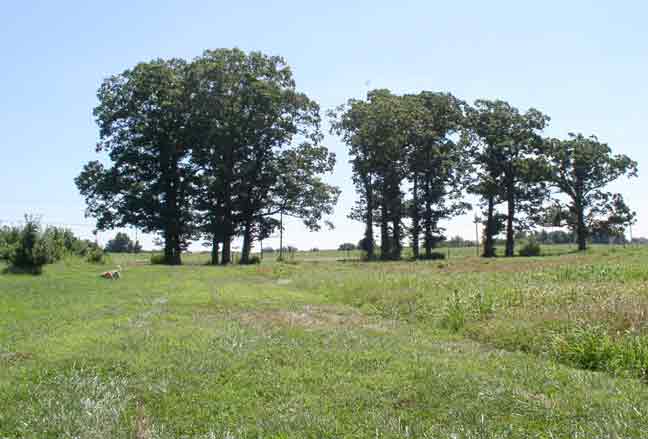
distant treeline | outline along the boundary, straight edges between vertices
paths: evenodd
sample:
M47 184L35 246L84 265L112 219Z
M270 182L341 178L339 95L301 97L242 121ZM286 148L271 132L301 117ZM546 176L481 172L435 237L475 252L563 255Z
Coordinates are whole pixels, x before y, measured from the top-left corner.
M212 247L212 263L230 264L232 238L243 237L240 263L250 263L252 245L283 229L283 215L301 218L310 229L319 230L337 202L340 189L326 183L322 177L334 169L335 157L322 143L321 118L318 102L297 90L292 71L283 58L235 49L210 50L194 60L160 59L138 65L105 80L98 91L99 104L94 111L101 135L96 151L108 154L109 166L93 160L75 180L99 229L133 226L159 235L163 242L165 263L181 264L181 253L192 240L202 239ZM594 236L620 236L636 217L620 195L606 191L607 184L622 176L636 176L638 164L625 155L614 155L609 146L593 136L572 133L566 140L543 137L551 118L534 108L523 112L503 100L478 100L472 105L449 93L428 91L399 95L380 88L369 92L366 99L354 99L328 113L332 131L347 144L358 200L349 217L365 223L364 237L359 245L369 259L400 259L404 243L409 240L415 258L432 256L433 249L446 238L439 222L478 208L475 223L482 228L484 257L495 256L495 237L505 233L505 256L514 256L516 235L539 226L566 227L575 237L581 251ZM466 201L466 193L478 196L477 207Z

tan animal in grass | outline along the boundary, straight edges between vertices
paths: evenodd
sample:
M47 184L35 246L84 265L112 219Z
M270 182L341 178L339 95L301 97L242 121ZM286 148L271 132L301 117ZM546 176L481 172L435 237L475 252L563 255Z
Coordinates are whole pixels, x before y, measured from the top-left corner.
M109 271L103 272L100 276L105 279L116 280L121 278L121 272L122 268L118 264L117 269L118 270L113 271Z

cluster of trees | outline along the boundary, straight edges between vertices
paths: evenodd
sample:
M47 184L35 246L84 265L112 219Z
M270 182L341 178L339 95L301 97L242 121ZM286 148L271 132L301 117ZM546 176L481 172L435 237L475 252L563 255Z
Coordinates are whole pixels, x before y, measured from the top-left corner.
M353 180L360 198L350 217L365 222L365 232L361 247L367 254L368 260L376 257L374 225L380 229L380 259L400 259L403 239L409 234L414 257L419 258L421 238L426 257L432 257L432 250L441 238L440 219L462 213L468 206L460 198L467 172L465 143L455 141L454 136L460 133L464 114L463 103L450 94L425 92L415 95L398 96L386 90L374 90L369 93L367 100L352 100L332 112L332 132L340 135L348 145L353 169ZM406 230L403 221L409 217L410 227ZM406 198L406 185L411 196Z
M105 247L105 251L109 253L138 253L142 251L141 244L137 241L133 241L127 234L122 232L118 232L113 239L109 240Z
M397 95L387 90L372 90L365 100L352 99L332 112L332 132L342 136L349 149L355 186L360 198L350 217L365 222L365 234L360 246L371 260L377 257L374 226L380 230L380 260L400 259L404 239L409 236L414 258L433 257L432 249L444 238L438 221L463 213L472 207L462 199L465 193L478 195L483 213L484 257L495 256L495 238L502 232L506 233L505 256L514 256L516 234L537 225L560 227L565 225L576 235L579 248L584 251L588 238L598 233L618 234L635 220L635 215L625 203L621 195L608 192L604 188L621 175L636 176L637 164L625 155L612 155L610 147L593 136L571 135L565 140L542 137L550 118L534 108L524 112L501 100L478 100L472 106L448 93L423 92L416 94ZM424 254L418 250L422 241Z
M96 218L98 230L132 226L158 234L164 243L164 262L181 264L181 253L191 240L204 239L212 249L212 263L230 264L233 238L243 237L240 262L249 264L252 245L283 228L283 215L301 218L310 229L319 229L337 201L339 190L321 179L334 168L335 156L322 145L320 105L296 88L291 69L282 58L234 49L209 50L195 60L161 59L141 64L105 80L98 91L99 103L94 112L101 134L96 150L107 155L108 166L97 160L87 164L75 181L87 204L87 215ZM451 94L426 91L401 96L380 88L369 92L366 99L354 99L330 112L332 133L340 135L349 147L354 183L360 198L350 216L365 223L365 234L359 245L369 259L400 259L404 241L409 240L415 258L431 258L438 243L445 239L439 222L473 208L465 199L466 192L478 196L483 214L484 256L495 256L495 238L505 231L505 255L515 255L515 235L536 225L568 227L576 235L579 248L585 250L587 239L598 234L616 235L635 219L621 195L605 191L607 184L623 175L636 176L637 164L625 155L613 155L609 146L593 136L572 135L562 140L542 136L550 118L534 108L524 112L501 100L477 100L472 106ZM379 234L380 252L377 245L375 230Z
M43 265L55 263L67 255L74 255L85 257L92 262L103 262L103 251L93 242L80 239L67 229L51 226L43 228L38 218L26 215L24 225L20 227L14 227L4 226L0 228L0 259L8 262L13 269L21 270L36 273L41 273Z
M105 80L98 91L99 105L93 110L101 133L96 152L107 153L108 167L98 161L89 162L75 181L87 204L87 215L96 218L98 230L135 226L147 233L158 233L164 242L164 261L169 264L181 264L181 253L191 240L204 239L212 246L212 263L230 264L232 238L243 237L240 262L249 264L253 241L262 240L281 228L284 214L299 218L311 229L318 229L337 201L339 190L322 180L322 175L333 170L335 156L322 145L321 118L318 104L296 88L291 69L282 58L256 52L246 53L237 49L221 49L206 52L195 60L161 59L141 64Z

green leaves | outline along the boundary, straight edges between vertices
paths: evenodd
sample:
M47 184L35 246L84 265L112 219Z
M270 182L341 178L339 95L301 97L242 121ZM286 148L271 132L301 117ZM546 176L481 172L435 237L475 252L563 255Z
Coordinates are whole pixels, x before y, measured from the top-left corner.
M205 234L211 240L228 240L235 235L243 232L248 249L252 238L269 236L277 223L263 218L282 210L295 216L305 215L307 224L315 229L323 214L330 213L337 199L337 189L322 182L318 175L332 170L336 158L321 145L319 105L296 89L292 73L283 58L255 52L246 53L238 49L206 50L203 55L189 62L179 59L159 60L143 63L105 80L98 92L99 104L94 111L101 132L97 152L106 152L112 164L108 168L97 162L89 162L75 181L87 204L87 214L95 218L100 229L130 225L161 234L165 241L165 256L170 263L180 263L179 253L190 240ZM280 177L286 170L286 151L294 151L289 171L302 179L286 194L286 183Z
M550 139L545 140L543 148L544 156L548 162L550 171L548 177L551 184L570 199L568 208L562 208L564 221L563 225L568 225L577 232L580 250L585 250L587 236L594 234L604 234L610 236L622 234L625 227L633 223L635 215L625 203L621 195L605 192L605 186L622 176L632 177L637 175L637 163L624 155L613 155L610 146L600 142L596 136L585 137L581 134L570 134L568 140Z
M432 235L438 232L437 223L439 219L464 210L468 206L464 203L445 203L454 198L459 198L465 179L467 167L463 166L465 156L462 150L465 144L456 142L452 139L461 129L463 122L463 103L450 94L429 92L423 92L417 95L396 95L385 89L369 91L366 101L352 99L331 113L333 133L340 135L348 146L354 173L353 179L362 199L350 216L364 221L366 226L365 243L370 258L373 251L373 221L380 223L382 248L381 257L385 259L399 259L402 235L401 224L403 218L411 216L413 224L410 231L415 249L422 230L418 223L425 222L426 242L435 242ZM407 200L403 188L408 183L412 188L412 200Z

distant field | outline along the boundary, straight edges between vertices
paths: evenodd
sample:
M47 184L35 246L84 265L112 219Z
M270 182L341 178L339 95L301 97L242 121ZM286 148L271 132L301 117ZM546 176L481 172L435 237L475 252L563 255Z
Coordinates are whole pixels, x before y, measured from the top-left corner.
M285 261L318 261L322 262L329 261L336 261L361 260L363 251L357 250L349 251L331 250L320 250L315 252L311 251L298 251L294 253L284 252ZM440 247L433 250L436 252L441 253L449 260L476 256L477 252L476 247ZM575 244L547 245L542 247L544 256L563 255L578 250ZM194 252L183 255L183 264L206 264L211 259L208 251L203 252ZM124 258L129 261L137 260L143 263L148 263L150 259L150 254L146 252L139 255L113 255L113 261L119 261ZM279 251L269 253L252 253L256 256L262 257L265 264L276 262L279 256ZM604 252L608 252L623 246L609 246L595 245L594 248ZM411 258L412 253L410 248L403 248L403 259ZM233 259L237 261L241 254L237 252L233 252ZM505 249L496 247L498 254L503 254Z
M550 246L543 257L487 260L475 257L475 248L450 249L450 258L444 261L371 263L358 262L359 253L330 251L296 253L291 263L276 263L277 254L267 255L260 266L205 267L208 254L188 255L182 267L151 266L148 254L115 256L107 267L89 265L73 258L47 268L42 276L0 274L0 438L510 438L648 438L648 247L596 247L581 255L568 246ZM121 264L125 277L115 282L98 278L99 271Z

